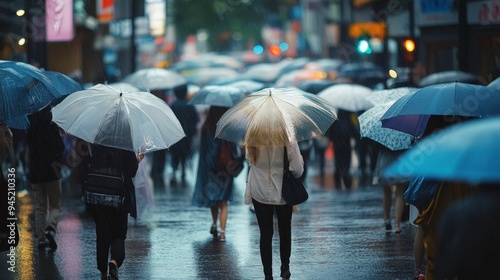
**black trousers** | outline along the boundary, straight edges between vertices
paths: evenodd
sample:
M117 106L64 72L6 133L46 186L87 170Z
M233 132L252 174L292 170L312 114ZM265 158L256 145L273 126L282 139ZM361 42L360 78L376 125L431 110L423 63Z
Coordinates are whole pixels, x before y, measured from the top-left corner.
M128 219L128 214L125 207L118 208L107 206L87 205L90 214L93 218L96 226L96 247L97 267L102 273L106 273L108 265L110 259L114 259L119 267L121 266L125 258L125 246L124 242L126 238ZM108 260L109 253L111 253L111 258Z
M282 272L288 269L290 260L291 250L291 229L292 207L291 205L274 205L264 204L252 199L260 230L260 252L265 276L272 276L272 241L274 225L273 222L273 218L274 212L276 212L280 241L280 247L281 269Z

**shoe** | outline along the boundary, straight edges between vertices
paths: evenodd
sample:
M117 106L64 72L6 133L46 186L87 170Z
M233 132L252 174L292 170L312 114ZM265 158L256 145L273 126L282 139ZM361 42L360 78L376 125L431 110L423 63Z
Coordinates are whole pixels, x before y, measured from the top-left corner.
M108 266L109 268L109 273L108 278L111 280L118 280L118 269L115 263L113 262L109 262Z
M170 181L170 185L171 187L175 187L177 186L177 182L175 177L171 177Z
M217 239L217 232L218 234L217 230L217 226L216 225L212 225L210 230L210 234L212 234L215 240L216 237Z
M288 270L290 269L285 269L287 270L282 270L281 275L279 275L283 278L281 279L290 279L291 275L290 271Z
M385 223L385 230L387 231L391 231L392 229L392 228L391 224L389 220L385 220L384 225Z
M425 280L425 276L420 270L416 270L413 278L415 280Z
M49 226L46 230L45 234L48 241L48 244L51 249L57 249L57 244L55 240L55 230L51 227Z
M42 240L38 242L38 249L39 249L41 250L46 248L47 247L47 243L44 241Z
M218 238L218 239L220 242L224 242L226 241L225 236L225 235L224 231L221 231L221 233Z
M402 231L400 227L401 226L396 226L395 228L395 232L396 234L400 234Z

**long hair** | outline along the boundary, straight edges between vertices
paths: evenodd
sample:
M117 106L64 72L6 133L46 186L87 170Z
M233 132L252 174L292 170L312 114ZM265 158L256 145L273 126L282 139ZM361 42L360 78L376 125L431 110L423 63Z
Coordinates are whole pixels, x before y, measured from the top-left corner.
M201 128L201 131L208 131L213 135L215 135L216 127L217 122L218 122L221 117L228 109L229 108L216 106L211 106L208 111L207 116Z
M246 149L248 156L249 161L251 165L255 165L258 162L259 158L259 148L257 147L246 147Z

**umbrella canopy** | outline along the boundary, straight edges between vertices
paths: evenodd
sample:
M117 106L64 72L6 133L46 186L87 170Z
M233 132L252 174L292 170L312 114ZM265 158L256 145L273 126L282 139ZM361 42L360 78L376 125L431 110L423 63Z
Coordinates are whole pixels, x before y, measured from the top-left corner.
M500 136L500 117L488 117L469 121L454 125L428 136L402 155L383 172L383 176L389 178L410 178L418 176L422 176L428 179L466 182L471 184L500 182L500 151L497 140Z
M265 85L264 83L251 80L241 80L239 81L235 81L225 85L230 86L231 86L239 88L243 90L248 93L252 93L263 89L264 87L265 89Z
M164 90L171 89L175 87L186 83L186 79L175 71L159 68L145 68L137 71L125 77L122 81L132 85L138 88L143 91Z
M299 83L297 87L298 88L304 91L311 93L316 94L329 87L339 83L337 83L326 79L324 80L306 80Z
M275 87L286 87L297 86L300 82L304 81L313 80L323 80L327 78L327 73L322 71L317 70L305 69L298 69L300 70L295 70L285 73L278 78L275 83Z
M213 68L208 67L204 68L199 68L195 70L191 71L183 76L189 83L193 83L202 86L206 85L218 79L231 79L237 77L239 74L239 72L231 68L223 67L215 67Z
M391 102L376 105L361 114L358 118L360 129L361 137L367 137L381 144L394 151L398 150L402 150L410 148L414 139L411 135L395 130L383 127L380 118L395 101L389 101Z
M216 86L210 85L204 87L194 94L190 99L189 104L198 105L207 105L223 107L231 107L233 106L246 96L246 92L239 88L231 86Z
M79 91L83 89L82 85L76 81L72 78L66 75L59 72L53 71L43 71L44 75L48 77L48 78L56 88L61 95L62 98L74 92ZM63 100L61 98L60 100L56 100L56 102Z
M122 82L114 82L116 83L112 83L108 84L108 86L113 87L120 90L124 91L128 91L133 92L140 91L138 88L128 83Z
M314 95L295 88L267 88L247 96L223 115L217 124L216 137L243 145L252 146L284 146L290 143L310 139L323 134L337 118L333 106L323 99Z
M49 103L54 105L62 101L68 95L74 92L79 91L83 89L82 85L70 77L61 73L53 71L42 71L45 76L49 79L56 89L59 94L60 95ZM27 115L22 115L24 116L19 116L12 119L7 120L6 123L9 127L21 130L27 130L30 123Z
M499 91L500 91L500 77L497 77L497 78L487 85L487 87L490 87L495 89Z
M477 76L473 74L460 71L442 71L444 72L439 72L431 74L423 78L419 83L419 87L424 87L432 85L447 83L458 82L475 84L479 84L479 80Z
M373 103L366 99L373 91L369 88L361 85L353 84L338 84L329 87L325 89L318 93L318 96L323 98L331 103L336 108L342 109L347 111L354 112L362 111L367 109L373 107Z
M456 83L451 83L434 85L422 88L397 100L387 111L381 118L382 126L408 133L414 136L421 136L425 129L430 115L452 116L473 117L482 117L500 114L500 92L485 86L454 82Z
M397 100L402 97L409 94L413 93L418 90L417 88L409 87L401 87L399 88L390 89L384 90L378 90L371 92L373 93L369 95L365 98L374 104L374 105L379 104L381 104Z
M341 80L349 80L353 83L360 84L371 88L375 86L380 83L385 83L388 77L386 71L381 67L376 64L369 62L357 62L353 63L346 63L339 67L339 72L337 78Z
M184 132L178 120L168 105L162 100L147 92L122 92L118 89L105 85L99 84L87 89L73 93L52 109L53 121L68 133L91 143L132 151L139 154L168 148L185 136Z
M0 61L0 120L3 121L37 112L51 103L51 102L64 96L65 94L61 93L44 73L43 71L31 65L22 62L4 61Z

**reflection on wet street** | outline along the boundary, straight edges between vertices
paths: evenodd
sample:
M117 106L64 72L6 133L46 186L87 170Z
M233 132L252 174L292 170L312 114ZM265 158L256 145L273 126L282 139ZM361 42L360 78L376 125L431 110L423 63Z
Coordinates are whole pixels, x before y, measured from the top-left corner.
M230 205L225 242L214 241L209 233L211 218L209 209L191 206L195 170L191 170L186 185L174 187L167 186L164 192L155 192L155 205L150 214L137 221L130 220L126 244L126 258L119 272L120 279L264 279L259 250L259 230L255 216L243 202L246 172L242 172L236 181L234 200ZM309 200L300 206L292 219L292 246L291 267L292 279L411 279L413 275L413 239L416 229L405 222L402 234L386 233L383 226L382 191L378 186L359 184L351 190L335 189L330 174L322 184L312 166L308 179ZM18 196L17 204L21 238L19 246L16 250L16 273L11 273L3 264L0 273L0 279L98 279L100 275L95 263L95 230L93 221L85 213L84 206L78 199L78 191L65 184L63 212L56 238L59 248L55 251L37 249L34 235L33 208L29 192L23 196ZM276 222L273 246L273 267L275 279L279 279L279 247L278 230ZM5 264L8 259L7 252L1 252L0 261Z

